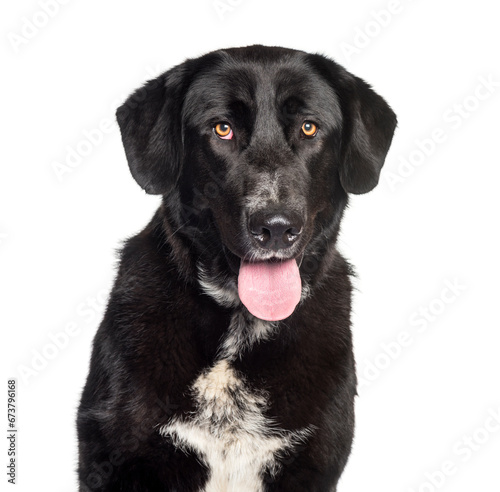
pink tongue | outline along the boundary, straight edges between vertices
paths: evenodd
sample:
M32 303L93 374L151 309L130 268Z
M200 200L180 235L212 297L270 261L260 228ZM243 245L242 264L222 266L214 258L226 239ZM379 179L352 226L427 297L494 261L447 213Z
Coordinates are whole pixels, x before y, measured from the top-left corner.
M285 319L292 314L301 297L301 280L298 267L295 258L281 262L261 262L257 263L241 262L238 280L238 286L239 296L242 302L253 315L260 319L272 321Z

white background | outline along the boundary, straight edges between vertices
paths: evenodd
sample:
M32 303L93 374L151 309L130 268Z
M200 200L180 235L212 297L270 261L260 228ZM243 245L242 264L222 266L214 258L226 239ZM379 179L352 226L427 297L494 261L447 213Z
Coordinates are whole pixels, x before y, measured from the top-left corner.
M122 240L143 228L159 203L158 197L145 196L129 174L116 125L110 126L116 107L135 88L170 66L213 49L258 43L285 46L327 54L364 79L389 101L399 117L399 125L379 186L370 194L354 198L345 217L339 247L358 272L352 319L360 388L357 403L357 430L353 451L338 491L430 492L437 490L460 492L500 490L500 421L494 424L493 415L500 419L499 233L499 144L500 84L498 15L491 0L433 2L428 0L307 1L221 0L219 12L212 1L70 1L44 16L40 1L9 2L1 16L3 74L1 80L2 149L0 189L0 289L3 375L1 404L6 408L6 379L18 378L18 491L76 491L77 444L74 421L79 396L86 377L91 345L114 274L115 252ZM87 153L60 176L53 170L77 148ZM0 463L5 471L8 448L4 437ZM83 143L91 132L95 143Z

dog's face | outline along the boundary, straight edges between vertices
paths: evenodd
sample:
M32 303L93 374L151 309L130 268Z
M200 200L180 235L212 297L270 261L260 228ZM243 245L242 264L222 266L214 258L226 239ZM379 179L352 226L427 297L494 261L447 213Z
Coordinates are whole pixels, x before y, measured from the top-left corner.
M201 232L204 241L224 249L230 262L243 264L295 260L300 262L309 249L312 254L321 238L335 241L341 215L347 201L347 193L365 193L376 185L396 124L395 116L387 104L364 83L327 58L287 49L255 46L214 52L197 59L189 60L150 82L130 97L117 114L132 175L147 192L166 195L176 226L199 240Z
M223 241L231 252L241 258L256 261L263 261L275 258L286 259L298 257L311 239L317 214L326 209L332 198L332 183L334 179L334 164L338 159L338 143L342 121L339 101L327 82L313 73L300 58L277 59L256 63L236 52L236 57L227 57L212 69L200 75L192 84L186 96L183 111L185 133L186 163L191 171L183 175L200 180L196 184L197 189L204 189L207 185L206 176L221 176L220 194L213 196L207 194L206 205L213 213Z

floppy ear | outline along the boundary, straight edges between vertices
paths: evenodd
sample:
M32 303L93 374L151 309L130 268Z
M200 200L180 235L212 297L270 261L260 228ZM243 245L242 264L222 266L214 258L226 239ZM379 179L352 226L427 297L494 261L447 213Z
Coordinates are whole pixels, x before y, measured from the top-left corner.
M341 183L346 192L357 194L361 194L369 192L377 185L382 167L389 149L397 122L395 114L383 98L374 92L368 84L361 79L351 74L334 62L320 55L313 55L313 64L328 81L339 98L343 116L339 174Z
M183 99L189 85L190 76L187 61L154 79L149 81L141 88L134 92L116 112L116 116L120 129L123 143L131 173L140 186L149 194L162 194L167 192L176 182L179 176L182 158L182 125L181 116Z

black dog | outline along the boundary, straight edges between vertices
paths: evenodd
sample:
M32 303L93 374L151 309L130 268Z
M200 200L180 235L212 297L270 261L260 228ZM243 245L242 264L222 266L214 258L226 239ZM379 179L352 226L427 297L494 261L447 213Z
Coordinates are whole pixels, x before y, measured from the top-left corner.
M334 491L350 452L354 424L353 405L356 383L350 328L351 270L334 246L349 193L365 193L375 187L397 123L390 106L365 83L325 57L288 49L256 46L216 51L173 68L134 93L116 112L132 176L149 193L163 195L162 205L148 226L126 243L106 314L95 338L89 374L78 413L80 492L183 492Z

